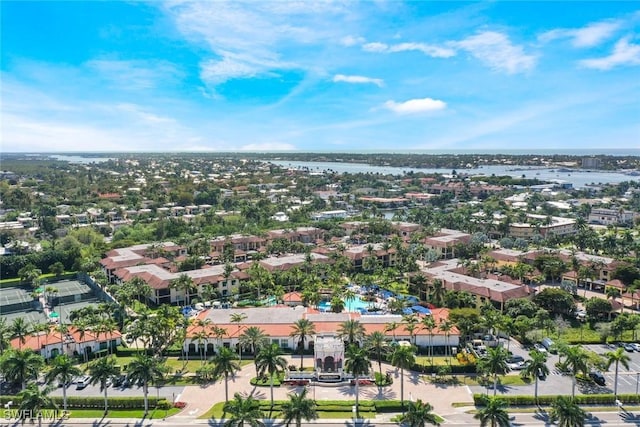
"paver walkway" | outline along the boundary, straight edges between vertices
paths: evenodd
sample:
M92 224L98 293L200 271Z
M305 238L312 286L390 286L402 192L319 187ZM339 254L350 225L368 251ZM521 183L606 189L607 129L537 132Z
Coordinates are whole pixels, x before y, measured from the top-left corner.
M425 382L418 373L406 371L404 381L404 397L406 401L420 399L431 404L434 408L434 412L445 418L449 414L458 414L460 410L451 406L453 402L471 402L472 398L468 386L439 385ZM180 414L170 418L175 419L192 419L201 416L215 404L225 400L225 391L224 380L205 386L186 386L183 394L175 398L188 404ZM230 399L235 393L250 394L261 400L270 400L270 387L255 387L250 384L251 378L255 377L255 366L251 364L243 367L234 379L230 380L228 386ZM360 386L360 400L381 400L400 399L400 371L388 364L382 363L383 372L387 372L395 379L390 387L379 388L374 386ZM348 385L331 387L323 386L309 386L309 396L318 400L355 400L355 387ZM299 391L300 387L283 387L274 387L274 400L286 400L288 393ZM287 356L288 364L299 364L299 357ZM305 366L309 366L312 358L308 357L305 361ZM377 370L377 363L373 363L372 369Z

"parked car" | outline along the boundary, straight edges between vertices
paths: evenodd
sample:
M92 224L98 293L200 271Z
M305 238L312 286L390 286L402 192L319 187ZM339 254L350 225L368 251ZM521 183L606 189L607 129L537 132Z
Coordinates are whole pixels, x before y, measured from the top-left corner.
M630 343L628 343L624 345L624 349L628 352L634 352L635 350L635 346L632 344Z
M507 359L507 363L520 363L524 362L524 358L522 356L516 355L512 355Z
M601 372L597 371L592 371L589 373L589 377L597 384L601 386L603 386L606 384L606 380L604 376Z
M549 352L553 352L552 349L554 345L554 341L551 339L547 337L543 339L540 344Z
M640 352L640 343L632 343L631 345L633 346L635 351Z
M507 367L511 370L522 370L526 368L526 363L523 361L521 362L507 363Z
M86 388L89 385L90 381L90 377L88 376L84 376L78 380L76 384L76 388L79 390Z
M123 384L126 378L126 375L120 375L114 379L113 384L114 387L121 387Z
M547 349L541 344L539 343L537 343L533 346L535 350L541 353L547 353Z
M537 374L537 375L540 380L545 380L546 378L546 374L541 370L543 369L538 369Z

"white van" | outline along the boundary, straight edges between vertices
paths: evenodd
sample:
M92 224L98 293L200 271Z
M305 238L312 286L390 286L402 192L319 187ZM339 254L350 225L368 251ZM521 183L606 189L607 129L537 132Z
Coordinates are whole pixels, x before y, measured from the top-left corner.
M91 378L88 376L83 376L77 381L76 386L78 390L84 389L85 388L89 385Z

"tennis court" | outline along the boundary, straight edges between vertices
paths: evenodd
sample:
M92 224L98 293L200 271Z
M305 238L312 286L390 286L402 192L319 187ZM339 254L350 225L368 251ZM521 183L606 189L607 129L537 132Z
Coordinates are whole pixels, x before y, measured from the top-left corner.
M0 313L11 313L17 311L23 311L32 307L34 299L31 295L31 288L13 287L7 287L5 288L0 288Z
M15 318L23 318L27 324L42 324L47 323L48 320L43 312L35 310L29 311L20 311L12 313L4 314L3 312L1 317L5 319L9 325L12 323Z
M51 287L56 289L58 291L54 293L47 292L47 299L49 302L53 301L54 305L67 304L65 303L77 302L94 298L93 291L88 285L76 280L63 280L54 283L48 284L47 288Z

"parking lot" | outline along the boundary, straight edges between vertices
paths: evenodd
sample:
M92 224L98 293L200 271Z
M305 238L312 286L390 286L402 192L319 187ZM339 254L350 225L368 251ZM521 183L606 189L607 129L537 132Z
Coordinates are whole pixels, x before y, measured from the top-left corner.
M539 381L538 392L541 395L571 394L572 388L572 377L559 371L555 366L559 359L558 355L548 354L547 364L550 373L548 377ZM618 394L631 394L640 392L640 352L626 352L631 359L628 371L620 365L618 380ZM605 385L601 386L594 383L578 382L576 389L577 394L613 393L615 377L615 365L611 365L609 371L602 372L605 378ZM529 385L515 386L498 386L498 394L534 394L534 387L533 382ZM525 360L529 359L529 349L525 348L515 341L510 341L509 350L515 355L522 356ZM585 345L584 348L601 355L609 351L616 350L614 345ZM470 389L475 393L487 393L487 388L480 386L474 386Z

